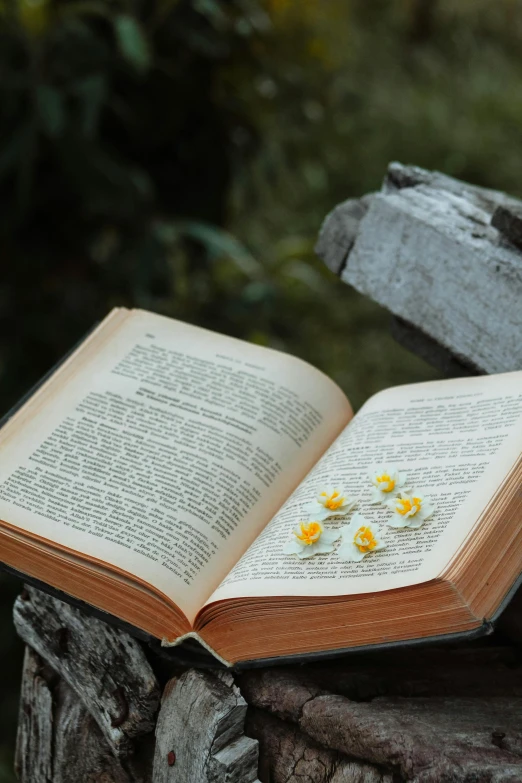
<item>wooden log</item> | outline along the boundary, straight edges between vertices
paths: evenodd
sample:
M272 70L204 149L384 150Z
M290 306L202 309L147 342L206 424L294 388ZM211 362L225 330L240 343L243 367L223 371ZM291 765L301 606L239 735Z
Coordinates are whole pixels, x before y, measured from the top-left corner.
M470 645L448 649L434 647L414 650L405 649L352 655L348 659L298 668L290 667L243 672L238 679L243 694L248 703L275 713L282 719L297 722L305 702L320 695L335 693L356 701L367 701L383 695L401 697L415 697L448 696L489 698L493 697L516 696L522 699L522 670L519 665L520 655L518 650L511 646L476 646Z
M522 746L520 732L520 722L522 718L522 704L520 699L508 697L484 700L468 698L392 699L381 697L368 704L352 702L341 696L328 695L318 697L304 705L299 725L303 731L324 746L373 763L390 767L404 779L425 783L435 783L442 780L450 780L456 783L485 783L522 780Z
M263 770L259 772L262 783L392 783L393 778L391 774L374 766L345 756L335 751L328 750L317 743L294 726L262 711L253 709L249 711L246 727L247 733L258 740L260 744L260 754L264 761Z
M436 696L437 682L433 683L431 695L371 697L371 684L368 680L361 693L366 700L362 702L329 692L309 680L314 678L292 670L252 672L242 676L240 685L250 704L296 724L303 733L324 747L394 773L394 780L409 780L421 783L450 780L454 783L497 783L522 780L522 736L520 729L522 714L522 699L512 692L512 669L499 662L499 670L504 673L503 695L487 695L492 668L487 652L482 666L475 669L475 695L459 696ZM386 657L382 655L380 663L382 680L377 689L386 681L393 693L396 670L386 668ZM403 666L407 680L408 665L415 659L415 652L403 652ZM453 682L457 683L464 666L455 666ZM439 651L442 667L445 663L452 669L452 663ZM338 674L332 671L330 683L335 688ZM353 675L360 673L357 663L353 663ZM496 682L497 693L502 683Z
M247 706L229 673L211 674L189 669L177 680L170 680L165 689L156 729L156 747L154 759L153 778L154 783L176 783L183 781L198 783L259 783L257 776L258 756L258 742L244 735L244 725Z
M497 206L491 220L491 224L509 241L517 247L522 249L522 208L509 206Z
M443 373L444 377L462 377L483 374L475 365L462 357L458 358L440 344L420 330L402 319L392 316L390 320L390 332L393 338L405 348L426 361Z
M372 194L360 198L349 199L333 209L326 218L321 229L316 247L316 252L324 261L330 270L336 274L340 275L347 261L349 253L357 236L360 222L365 215L369 207Z
M80 611L33 588L26 587L23 596L18 598L14 608L14 620L17 631L23 640L39 653L76 693L101 730L106 740L117 755L125 756L133 753L133 740L153 731L160 695L158 683L140 645L128 635L98 620L84 616Z
M53 779L52 748L53 743L52 724L53 703L51 690L46 680L41 676L42 662L38 655L26 646L24 658L15 760L15 770L20 783L47 783Z
M316 249L327 265L340 273L342 279L390 310L395 316L412 325L445 348L464 365L488 373L516 370L522 366L522 307L522 254L517 245L517 222L522 203L503 194L463 183L441 174L398 164L391 164L381 192L367 197L359 209L353 200L342 205L327 217Z
M97 725L75 693L63 680L59 680L54 692L55 708L53 718L53 733L54 739L53 752L53 783L97 783L101 781L109 783L132 783L138 779L126 772L115 757Z
M16 771L20 783L101 783L147 783L150 779L151 757L148 764L139 765L133 760L125 769L114 755L97 724L74 692L31 648L27 647L25 654L16 755Z

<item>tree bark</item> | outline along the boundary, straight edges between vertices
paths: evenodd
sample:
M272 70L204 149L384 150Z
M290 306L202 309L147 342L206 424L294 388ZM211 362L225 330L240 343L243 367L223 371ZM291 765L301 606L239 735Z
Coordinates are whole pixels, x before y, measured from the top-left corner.
M76 694L29 646L25 653L15 767L20 783L124 783L148 783L151 775L146 773L147 764L140 766L138 760L129 760L126 767L116 758L97 724L88 712Z
M250 710L246 726L247 733L258 740L260 744L260 755L263 760L263 767L260 773L261 783L392 783L392 775L372 765L352 759L348 759L342 754L323 747L294 726L260 710Z
M450 781L454 783L504 783L522 780L522 678L513 649L464 649L453 650L405 651L353 658L342 665L309 667L305 670L284 669L244 673L241 678L242 690L249 704L295 726L301 734L292 736L291 749L301 735L321 747L374 767L381 774L393 774L393 779L427 783ZM296 754L285 745L288 760L273 763L282 781ZM264 737L270 734L269 728L264 734L257 717L253 735L262 740L263 752L267 752Z
M42 656L76 693L97 723L110 746L117 755L126 756L133 752L133 740L153 731L160 695L158 683L139 643L126 634L98 620L85 616L78 610L33 588L26 587L23 596L15 601L14 620L16 629L21 638Z

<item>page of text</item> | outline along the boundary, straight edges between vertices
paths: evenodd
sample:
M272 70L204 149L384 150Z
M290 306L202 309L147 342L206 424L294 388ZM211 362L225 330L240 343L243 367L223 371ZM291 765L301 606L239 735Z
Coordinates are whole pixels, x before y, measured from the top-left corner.
M463 543L501 481L520 455L522 446L522 372L493 376L428 383L390 389L375 396L364 406L259 537L210 600L240 596L303 595L345 595L390 589L429 580L439 575ZM334 552L302 560L281 552L293 529L301 520L314 519L306 509L316 494L327 487L339 488L360 499L356 510L369 520L380 524L387 548L371 554L358 563L341 561ZM373 466L393 466L406 474L406 487L423 492L435 504L435 513L418 529L393 529L385 525L392 512L384 506L371 504L371 483L367 475ZM349 523L353 512L344 519L332 518L323 523L326 528L336 528Z
M171 597L191 620L196 612L350 418L351 410L342 392L325 376L296 358L136 310L94 356L66 373L57 392L20 426L8 425L0 434L0 518L27 531L113 565L139 577Z

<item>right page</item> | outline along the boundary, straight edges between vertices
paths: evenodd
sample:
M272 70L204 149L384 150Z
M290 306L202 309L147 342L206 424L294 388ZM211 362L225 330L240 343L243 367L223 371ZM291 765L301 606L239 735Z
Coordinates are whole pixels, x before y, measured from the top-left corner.
M522 449L522 372L434 382L393 388L377 394L367 402L252 545L207 603L240 597L297 596L331 596L376 592L420 583L438 577L466 541L484 508L518 459ZM347 525L355 512L378 524L384 537L385 549L371 553L360 562L343 562L337 555L338 543L332 554L320 554L304 560L283 553L284 544L293 537L292 530L300 521L314 519L308 510L318 494L328 488L338 489L358 499L357 507L344 518L334 517L322 522L326 530ZM372 486L368 473L377 466L393 466L406 475L405 487L422 492L436 508L419 529L393 529L386 524L393 514L386 506L372 504Z

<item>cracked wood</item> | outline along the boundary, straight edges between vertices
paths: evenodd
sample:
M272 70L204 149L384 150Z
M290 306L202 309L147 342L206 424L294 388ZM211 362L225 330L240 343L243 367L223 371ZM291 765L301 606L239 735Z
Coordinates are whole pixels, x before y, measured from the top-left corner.
M42 656L78 695L115 753L124 756L132 752L134 739L153 731L160 695L159 687L154 674L139 644L127 634L98 620L84 615L78 610L31 587L26 587L22 596L15 601L14 620L16 629L21 638Z
M488 373L518 370L522 365L522 307L521 202L502 193L473 186L438 173L394 163L389 168L381 192L340 204L326 219L319 238L317 252L331 269L341 275L341 279L387 308L397 317L412 325L447 350L463 364L475 370Z
M156 729L156 745L153 776L154 783L177 783L181 781L192 781L200 783L259 783L257 775L258 755L258 742L244 735L244 725L247 706L229 673L211 674L189 669L177 680L170 680L165 689Z

